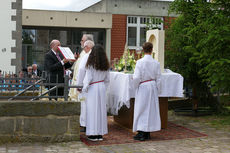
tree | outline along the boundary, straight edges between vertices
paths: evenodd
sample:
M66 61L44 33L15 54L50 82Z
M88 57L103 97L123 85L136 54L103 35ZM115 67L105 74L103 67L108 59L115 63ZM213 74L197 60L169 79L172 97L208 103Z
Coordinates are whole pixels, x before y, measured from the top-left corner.
M170 7L170 11L179 14L179 16L174 22L166 33L168 39L167 41L168 47L166 51L166 65L171 69L182 74L184 77L186 86L192 86L194 93L197 93L196 97L200 100L213 101L216 109L220 108L217 102L213 97L214 92L222 92L229 91L230 83L230 7L230 0L216 0L211 3L204 0L175 0Z

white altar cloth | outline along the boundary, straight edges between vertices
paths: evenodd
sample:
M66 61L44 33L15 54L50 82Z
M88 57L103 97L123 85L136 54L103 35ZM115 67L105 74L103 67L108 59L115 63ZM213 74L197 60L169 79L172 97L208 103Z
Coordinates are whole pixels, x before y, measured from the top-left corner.
M130 106L130 99L135 97L135 90L133 86L132 79L132 75L134 74L127 74L120 72L110 72L110 84L107 91L107 106L108 112L113 113L111 114L116 115L118 114L118 110L125 104L128 109ZM183 97L183 77L179 74L168 70L164 73L162 73L161 84L161 92L158 97Z

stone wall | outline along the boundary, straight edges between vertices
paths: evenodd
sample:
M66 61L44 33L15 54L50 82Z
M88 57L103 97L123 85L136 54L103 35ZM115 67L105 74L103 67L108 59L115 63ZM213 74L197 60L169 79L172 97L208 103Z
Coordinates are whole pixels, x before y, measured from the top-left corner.
M52 142L75 141L80 140L79 118L80 110L80 103L76 102L35 102L30 102L16 101L14 102L0 102L0 143L13 142Z

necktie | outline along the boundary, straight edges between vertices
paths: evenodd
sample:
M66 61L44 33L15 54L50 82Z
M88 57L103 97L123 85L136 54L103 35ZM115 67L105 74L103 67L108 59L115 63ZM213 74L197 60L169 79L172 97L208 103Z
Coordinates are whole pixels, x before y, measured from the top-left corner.
M56 56L61 63L61 59L59 55L59 54L56 54Z
M62 61L59 55L60 54L56 54L56 56L60 62ZM64 76L65 74L65 69L63 65Z

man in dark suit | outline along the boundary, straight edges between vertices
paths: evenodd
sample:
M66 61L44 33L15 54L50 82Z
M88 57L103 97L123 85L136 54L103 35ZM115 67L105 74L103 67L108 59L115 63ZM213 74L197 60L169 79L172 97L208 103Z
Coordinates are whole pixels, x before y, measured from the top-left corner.
M38 69L38 68L37 64L33 64L32 67L32 75L39 77L41 77L42 73L42 71Z
M45 67L44 67L47 73L47 82L54 83L64 83L64 75L65 69L67 69L71 67L74 61L75 60L72 60L60 57L59 54L58 46L61 46L60 41L56 40L52 40L50 44L50 46L51 50L45 55ZM59 87L58 90L57 95L55 90L48 95L52 96L63 96L64 92L64 88L63 87ZM49 89L53 87L54 86L49 86ZM55 98L56 100L58 99L56 98Z

